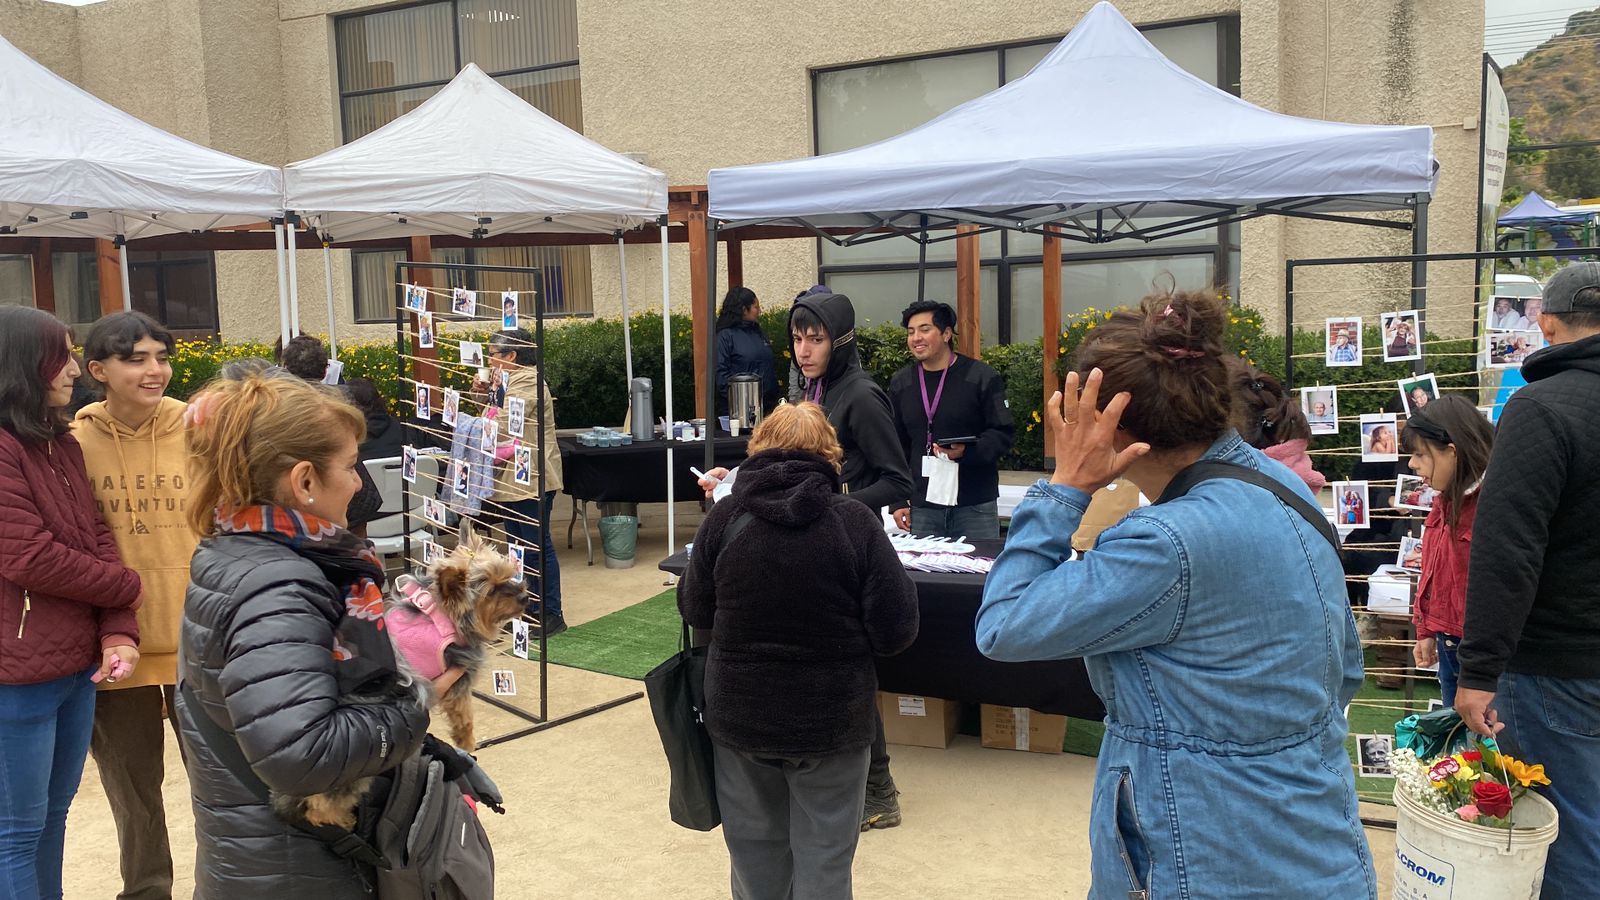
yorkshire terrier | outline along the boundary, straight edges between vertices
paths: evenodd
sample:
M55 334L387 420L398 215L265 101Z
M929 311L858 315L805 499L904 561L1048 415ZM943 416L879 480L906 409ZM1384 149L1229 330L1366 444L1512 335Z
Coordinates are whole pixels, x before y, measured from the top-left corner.
M499 636L506 623L523 612L527 594L519 565L478 538L431 563L422 580L404 574L395 580L398 596L389 603L384 615L386 630L395 646L398 668L392 681L374 694L369 688L340 697L343 704L383 702L407 696L444 710L453 744L469 753L476 749L471 693L473 683L487 661L489 647ZM364 778L336 790L309 796L273 795L272 806L282 819L354 829L357 805L370 786L371 778ZM436 696L432 680L457 665L464 671L449 689Z

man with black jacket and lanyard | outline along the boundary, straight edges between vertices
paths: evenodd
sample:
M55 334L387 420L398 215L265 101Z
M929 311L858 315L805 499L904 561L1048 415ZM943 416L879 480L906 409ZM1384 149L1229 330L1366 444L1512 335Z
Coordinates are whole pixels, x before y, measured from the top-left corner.
M998 460L1012 447L1015 426L1009 411L1004 378L983 362L956 354L952 346L957 313L947 303L920 300L903 310L902 323L914 361L893 375L888 391L899 439L912 473L920 473L915 492L902 500L893 515L898 526L917 535L998 540ZM953 480L958 487L953 496L946 492ZM933 474L944 467L948 478Z
M1600 262L1578 262L1561 269L1546 284L1538 324L1551 346L1528 357L1521 369L1527 383L1505 403L1481 491L1472 542L1456 708L1469 728L1485 736L1497 733L1506 753L1531 764L1542 764L1551 783L1540 792L1557 807L1561 832L1548 852L1542 900L1593 897L1600 868L1600 534L1592 524L1600 501Z
M844 453L841 478L846 494L876 511L904 503L915 489L887 396L861 366L856 338L854 306L846 295L810 292L796 300L790 315L791 356L805 380L801 399L818 403L835 429ZM901 822L898 793L890 771L881 718L877 719L862 818L862 829L893 827ZM729 472L721 467L711 470L700 483L708 494Z

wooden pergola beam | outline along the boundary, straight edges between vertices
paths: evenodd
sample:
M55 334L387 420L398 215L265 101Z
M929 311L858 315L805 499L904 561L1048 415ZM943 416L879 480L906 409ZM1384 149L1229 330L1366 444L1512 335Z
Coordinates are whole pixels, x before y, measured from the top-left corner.
M118 249L112 240L97 238L94 242L96 261L100 307L102 315L118 312L124 310L124 299L122 294L119 254L126 251L126 247Z
M56 309L54 290L52 255L52 240L48 238L38 239L31 255L32 281L34 304L38 309L54 313Z
M957 227L956 254L957 351L976 360L981 357L981 326L980 253L978 225L961 225Z

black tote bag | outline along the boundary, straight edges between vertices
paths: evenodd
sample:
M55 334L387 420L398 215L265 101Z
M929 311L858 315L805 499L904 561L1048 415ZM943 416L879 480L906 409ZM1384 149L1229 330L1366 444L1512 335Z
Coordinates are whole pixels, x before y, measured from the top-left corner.
M671 820L680 826L699 831L711 831L721 824L716 794L712 744L703 722L705 669L707 647L689 647L688 625L683 626L682 650L646 674L644 681L653 716L668 762L670 774L669 808Z

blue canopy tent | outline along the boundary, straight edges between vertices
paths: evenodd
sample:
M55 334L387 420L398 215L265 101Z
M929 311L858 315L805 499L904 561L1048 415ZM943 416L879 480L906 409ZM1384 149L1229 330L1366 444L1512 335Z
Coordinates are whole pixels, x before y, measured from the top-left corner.
M1547 231L1557 249L1591 245L1593 236L1589 231L1594 221L1590 214L1565 211L1553 205L1536 192L1530 192L1510 210L1497 219L1497 226L1504 229L1512 229L1522 232L1524 249L1534 249L1535 232L1540 230ZM1584 238L1581 242L1575 238L1570 229L1574 226L1584 227ZM1504 244L1512 235L1505 235L1498 243Z

